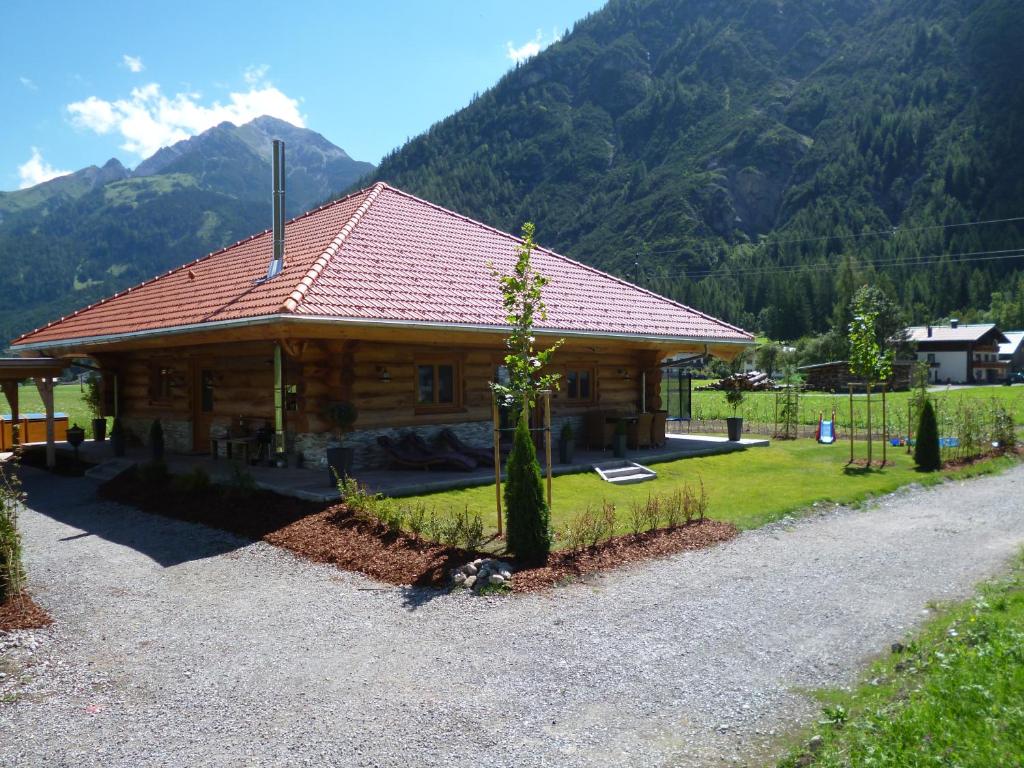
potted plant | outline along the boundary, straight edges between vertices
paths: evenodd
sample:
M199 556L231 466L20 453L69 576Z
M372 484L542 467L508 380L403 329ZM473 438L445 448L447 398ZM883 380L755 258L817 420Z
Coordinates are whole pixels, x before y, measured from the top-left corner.
M110 436L113 452L115 457L123 457L126 452L126 435L121 419L115 418L111 429Z
M729 441L739 441L741 438L743 419L737 415L739 407L745 399L745 392L733 383L729 388L725 390L725 397L728 404L733 409L733 416L726 419Z
M561 463L567 464L572 462L574 453L574 436L572 426L570 422L566 422L561 431L559 446L559 458Z
M324 412L325 418L332 424L333 430L325 451L330 484L333 485L340 479L350 476L354 459L354 447L342 445L341 434L351 430L358 417L358 411L352 403L347 401L335 401L328 404Z
M149 445L153 463L163 461L165 448L164 435L160 420L156 419L152 424L149 433Z
M91 422L93 437L96 442L103 442L106 437L106 421L102 414L102 395L101 391L100 380L98 376L94 375L87 380L86 385L85 401L93 418Z
M627 436L626 421L620 418L616 423L613 439L613 455L617 458L625 458L627 446Z

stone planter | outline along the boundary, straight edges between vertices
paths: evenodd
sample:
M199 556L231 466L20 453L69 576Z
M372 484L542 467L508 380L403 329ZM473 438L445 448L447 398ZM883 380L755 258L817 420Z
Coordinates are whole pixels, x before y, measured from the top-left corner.
M627 450L627 436L624 434L615 434L613 437L613 454L615 458L625 458Z
M95 442L103 442L106 438L106 420L103 418L94 418L92 421L92 430Z
M740 441L741 437L743 421L743 417L731 417L726 419L728 435L728 441Z

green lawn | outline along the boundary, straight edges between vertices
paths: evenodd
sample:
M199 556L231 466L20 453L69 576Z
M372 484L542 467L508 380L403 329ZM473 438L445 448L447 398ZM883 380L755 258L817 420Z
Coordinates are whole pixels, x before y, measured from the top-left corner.
M84 428L91 437L91 424L92 416L84 402L84 395L78 383L56 385L54 391L55 412L61 412L69 414L69 426L75 423ZM32 413L43 413L44 409L36 387L33 383L19 387L19 409L21 414ZM10 410L7 400L0 395L0 413L9 414Z
M556 533L588 506L610 501L616 505L619 534L628 532L627 518L631 501L646 500L649 494L667 495L685 483L693 485L702 480L709 496L709 517L734 523L741 528L754 528L820 501L856 503L872 495L883 494L911 482L934 483L948 476L961 477L1004 468L1012 463L1012 459L1000 459L958 472L924 475L917 473L904 449L889 448L889 457L895 464L877 471L845 470L849 452L848 442L825 446L808 439L773 442L771 446L716 456L686 459L651 465L659 474L656 480L630 486L615 486L601 480L595 473L558 476L553 479L552 523ZM449 509L480 512L491 534L496 529L495 494L493 485L437 493L401 500L405 503L422 502L441 511ZM863 457L866 446L859 442L856 454ZM876 458L881 456L881 443L875 443Z
M995 401L1002 403L1012 414L1016 423L1024 423L1024 386L985 386L929 392L942 420L943 411L951 413L958 403L975 403L981 405ZM848 395L834 395L826 393L801 393L799 400L799 422L806 425L817 424L820 413L829 418L834 407L839 430L844 430L850 425L850 399ZM693 391L692 396L692 416L694 420L719 420L733 415L721 391ZM761 423L775 423L775 392L757 392L748 394L738 413L747 421ZM906 434L908 402L913 393L897 392L886 395L890 434ZM866 396L854 395L854 423L859 429L866 426ZM663 406L675 413L677 409L675 397L676 381L663 383L663 393L672 399L663 401ZM881 397L876 393L871 397L873 426L880 429ZM694 388L709 383L704 381L694 381Z
M910 766L1020 766L1024 748L1024 558L1019 558L1009 577L984 585L972 601L945 608L914 640L874 664L854 691L822 692L823 715L814 731L818 749L812 760L807 738L779 765L785 768L813 765L819 768L839 768L843 766L875 766L879 768L906 768Z

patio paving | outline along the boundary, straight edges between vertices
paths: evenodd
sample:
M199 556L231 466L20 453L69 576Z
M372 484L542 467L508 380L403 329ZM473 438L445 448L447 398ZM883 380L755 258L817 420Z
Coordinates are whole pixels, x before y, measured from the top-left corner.
M483 485L493 482L493 467L487 466L468 471L401 469L364 470L356 474L357 479L373 491L396 497ZM329 483L326 469L320 468L249 466L248 470L258 487L284 495L315 501L334 501L340 498L337 488ZM768 445L768 439L746 438L738 442L730 442L725 437L687 434L670 434L664 447L628 451L626 459L645 465L680 459L728 453ZM208 455L167 454L165 459L171 474L186 474L198 466L206 471L215 483L229 483L235 473L235 464L224 458L214 460ZM557 475L591 472L594 464L614 460L611 451L577 451L571 464L554 464L552 474ZM97 443L88 439L81 445L80 454L83 461L101 466L114 458L110 442ZM128 449L126 458L129 463L143 463L149 460L148 450L142 448ZM71 452L68 444L57 444L58 451ZM544 462L542 454L540 459L543 470Z

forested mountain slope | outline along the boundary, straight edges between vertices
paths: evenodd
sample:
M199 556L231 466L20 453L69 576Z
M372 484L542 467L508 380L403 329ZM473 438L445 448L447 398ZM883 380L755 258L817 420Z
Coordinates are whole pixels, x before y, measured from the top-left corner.
M616 0L578 24L566 37L512 72L465 108L385 158L374 177L512 232L527 218L536 222L541 243L632 279L776 338L793 338L841 322L851 291L875 270L917 321L950 313L988 310L993 301L1024 320L1024 260L1000 254L937 257L1024 247L1023 222L942 228L949 224L1024 216L1024 81L1018 55L1024 35L1024 2L1009 0Z
M298 215L339 187L346 186L373 169L372 164L357 161L316 133L264 115L240 127L227 122L155 153L131 172L114 159L101 168L93 166L25 190L0 194L0 260L6 267L0 286L0 338L6 341L20 333L119 290L267 228L271 222L270 139L284 138L287 149L287 206L289 215Z

